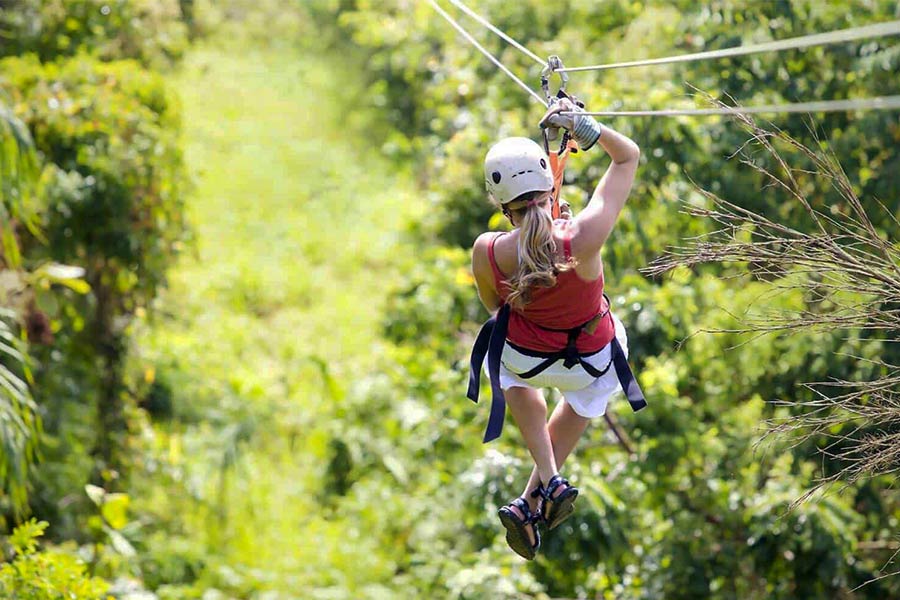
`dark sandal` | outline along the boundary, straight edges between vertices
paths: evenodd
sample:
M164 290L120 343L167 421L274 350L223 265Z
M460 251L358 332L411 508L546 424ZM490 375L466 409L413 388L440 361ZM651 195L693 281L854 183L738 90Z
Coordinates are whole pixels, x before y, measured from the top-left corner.
M546 489L540 484L532 493L532 497L542 496L543 500L540 511L543 520L547 523L548 529L554 529L574 513L574 502L580 491L559 475L555 475L549 481ZM553 496L560 486L567 486L557 495Z
M536 525L540 518L540 514L532 514L528 504L524 498L519 497L507 505L502 507L498 511L499 518L507 531L506 540L511 549L519 555L528 560L533 560L541 544L540 534ZM526 527L530 524L533 528L535 543L531 544ZM519 508L524 518L515 513L511 507Z

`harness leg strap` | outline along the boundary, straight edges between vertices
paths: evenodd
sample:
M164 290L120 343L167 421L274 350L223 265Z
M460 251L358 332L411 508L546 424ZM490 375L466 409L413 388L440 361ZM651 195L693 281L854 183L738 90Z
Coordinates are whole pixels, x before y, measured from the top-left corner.
M467 395L469 399L476 403L478 402L480 393L480 376L483 363L489 349L489 344L496 321L496 317L491 317L482 326L476 338L470 358L470 365Z
M619 381L628 401L635 413L648 405L645 398L630 368L623 350L617 338L613 338L611 342L612 361Z
M507 334L510 311L510 305L504 304L498 312L497 319L490 337L488 353L488 368L492 391L492 401L489 419L483 442L487 443L501 436L506 410L505 396L500 384L500 370L501 358Z

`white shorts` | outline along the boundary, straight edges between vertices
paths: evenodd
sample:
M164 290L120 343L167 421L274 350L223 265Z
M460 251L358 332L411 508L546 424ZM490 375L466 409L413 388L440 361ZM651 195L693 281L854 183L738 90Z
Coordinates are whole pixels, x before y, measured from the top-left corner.
M528 356L505 344L501 359L500 372L500 384L503 391L513 387L536 389L555 387L561 392L565 400L577 414L586 418L593 418L601 416L605 413L609 399L621 389L614 366L610 365L612 347L608 345L595 354L586 358L586 362L600 370L609 365L611 366L603 376L595 378L585 371L580 364L568 369L564 365L561 359L536 376L526 380L519 378L515 373L524 373L541 363L544 358ZM624 325L613 315L615 334L626 356L628 355L627 337Z

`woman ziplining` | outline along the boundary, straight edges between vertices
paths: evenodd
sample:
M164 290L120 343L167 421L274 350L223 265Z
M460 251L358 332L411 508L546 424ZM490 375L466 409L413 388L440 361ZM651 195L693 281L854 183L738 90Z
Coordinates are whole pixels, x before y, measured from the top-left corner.
M541 121L541 128L564 128L584 151L599 143L613 161L597 185L588 205L577 217L552 219L554 176L548 155L532 140L519 137L503 139L490 149L484 163L487 191L515 228L507 233L488 232L478 237L473 248L472 266L479 297L492 316L480 332L473 351L468 397L477 401L481 364L487 354L493 401L485 442L500 435L507 402L535 464L521 496L498 510L510 547L525 559L533 559L540 545L539 524L552 530L572 514L578 490L558 472L592 418L602 416L612 395L623 388L635 411L646 405L627 363L627 337L622 323L612 315L605 293L601 251L632 188L640 154L638 146L626 136L598 123L565 97L553 103ZM565 400L556 406L548 422L542 387L559 388Z
M559 154L545 153L528 138L508 138L495 145L484 160L487 189L515 228L508 234L485 233L476 240L473 252L473 269L480 299L493 315L479 333L471 359L468 398L478 401L481 364L487 358L493 398L485 441L499 437L504 418L506 399L536 464L521 496L498 510L510 547L520 555L531 560L540 546L539 523L552 530L571 514L578 490L558 473L592 417L604 415L609 398L621 387L635 411L647 405L626 360L626 331L609 312L609 303L603 295L603 271L599 251L609 235L633 184L639 152L633 141L609 128L601 129L591 116L698 116L900 109L900 96L809 101L746 107L719 105L708 108L584 112L561 92L559 101L548 96L547 76L557 72L566 84L567 72L644 66L700 60L847 42L853 40L900 34L900 20L758 44L641 61L565 68L555 55L543 60L458 0L449 1L543 67L541 82L546 101L478 42L434 0L428 0L435 11L521 89L549 108L540 126L565 128L585 151L599 141L614 161L596 187L587 209L575 219L560 219L556 201L569 145L565 140ZM564 397L547 422L547 408L541 391L542 387L557 387Z

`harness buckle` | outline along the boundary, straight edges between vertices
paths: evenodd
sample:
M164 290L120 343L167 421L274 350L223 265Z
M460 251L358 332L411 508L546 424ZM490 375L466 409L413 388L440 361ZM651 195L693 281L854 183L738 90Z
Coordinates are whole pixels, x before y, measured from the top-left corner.
M577 327L568 331L568 337L567 344L563 352L564 361L563 366L569 370L582 361L576 345L576 341L581 332L584 327Z

